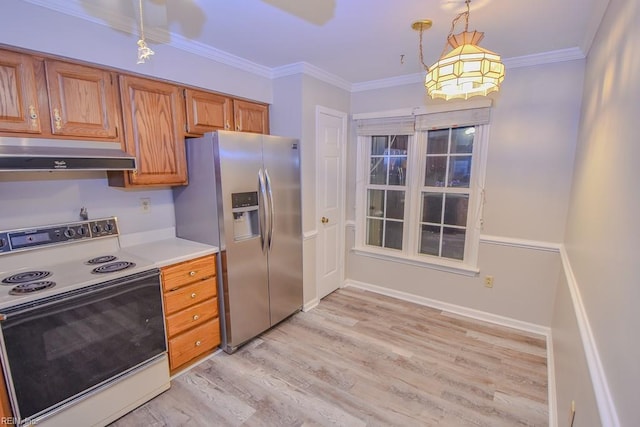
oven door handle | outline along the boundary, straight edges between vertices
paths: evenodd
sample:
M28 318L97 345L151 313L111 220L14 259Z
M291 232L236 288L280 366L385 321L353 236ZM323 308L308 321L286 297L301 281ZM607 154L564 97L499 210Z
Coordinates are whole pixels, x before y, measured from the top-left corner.
M4 321L11 317L29 312L53 305L60 302L68 302L76 298L95 291L125 285L130 282L153 277L159 276L160 272L157 268L147 271L98 283L67 292L50 296L34 301L11 307L0 313L0 321ZM123 291L129 290L126 286Z

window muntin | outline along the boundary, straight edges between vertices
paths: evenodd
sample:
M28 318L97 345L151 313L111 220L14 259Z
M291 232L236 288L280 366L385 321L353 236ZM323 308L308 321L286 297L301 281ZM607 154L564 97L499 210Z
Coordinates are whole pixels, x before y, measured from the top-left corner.
M421 208L419 223L418 254L463 261L465 256L468 213L475 126L440 129L427 132L424 166L423 172L424 176L423 185L420 190Z
M367 194L366 233L366 245L398 250L402 250L405 218L405 202L407 189L406 185L409 139L407 135L388 135L386 136L372 136L370 141L368 183L366 187Z

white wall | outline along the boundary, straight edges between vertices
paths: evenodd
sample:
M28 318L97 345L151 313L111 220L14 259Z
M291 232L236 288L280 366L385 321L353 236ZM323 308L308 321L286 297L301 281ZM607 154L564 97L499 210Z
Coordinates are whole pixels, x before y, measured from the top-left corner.
M589 372L588 364L581 338L580 328L573 305L569 284L564 269L560 274L556 291L552 327L553 349L553 356L556 390L556 406L558 414L558 427L569 426L569 417L572 401L575 402L576 414L574 426L600 426L601 422L592 381Z
M125 190L108 186L105 172L0 172L0 229L9 229L68 222L78 220L80 207L87 207L90 219L117 215L121 234L125 234L172 227L175 223L172 192L168 188L149 190ZM149 212L142 212L140 198L150 198L151 208Z
M346 91L333 86L310 76L298 74L279 78L274 80L273 90L274 94L274 103L271 109L271 133L277 135L293 136L300 139L301 143L302 203L302 224L305 237L303 249L304 279L304 306L313 306L317 301L316 278L316 256L317 252L316 243L317 232L316 215L316 106L318 105L340 111L348 112L350 108L350 94Z
M560 261L558 253L525 248L527 241L547 242L541 245L552 247L563 240L581 98L584 60L576 60L530 67L509 69L501 91L493 96L486 176L486 198L482 235L489 237L480 246L479 262L480 276L471 278L388 261L381 261L352 253L348 255L348 280L384 287L537 325L550 327ZM424 88L419 84L355 93L352 97L352 112L356 113L424 106ZM355 139L351 138L349 154L349 213L353 219L355 195ZM492 237L517 239L523 247L503 246L490 243ZM494 275L495 281L493 289L484 288L482 279L486 275ZM544 95L534 83L544 83L547 91Z
M637 396L640 379L640 344L638 340L640 291L638 269L640 257L640 195L638 188L638 161L640 154L637 123L640 116L640 43L640 3L636 1L611 0L587 59L581 124L575 162L575 172L567 221L566 246L569 260L592 332L601 363L603 378L608 384L622 426L637 425L640 418L640 407ZM603 418L604 425L613 425L613 417ZM576 379L563 376L560 380L574 383ZM597 387L597 392L603 396L603 387Z

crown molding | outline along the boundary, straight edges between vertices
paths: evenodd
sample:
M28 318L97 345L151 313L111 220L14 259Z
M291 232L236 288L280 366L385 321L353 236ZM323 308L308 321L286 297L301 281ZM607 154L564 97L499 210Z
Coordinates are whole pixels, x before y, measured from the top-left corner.
M586 56L580 47L574 47L573 48L569 48L522 56L509 58L505 58L503 61L505 68L510 69L541 65L574 60L585 59Z
M263 77L272 79L297 74L302 74L310 76L347 91L352 92L358 92L419 83L424 80L424 73L418 73L383 79L352 83L311 64L304 62L295 63L273 68L267 67L204 44L164 30L151 29L146 32L150 41L167 40L163 44ZM26 2L61 13L129 33L137 24L135 19L115 14L105 8L98 5L94 6L103 16L107 17L109 22L88 15L79 2L74 2L67 0L23 0ZM571 48L503 59L506 68L511 69L582 59L586 57L584 50L578 47ZM602 13L598 12L593 20L598 23Z
M149 29L145 32L147 41L160 41L164 45L169 46L243 70L265 78L271 78L272 69L226 52L187 38L183 36L163 30L155 29ZM95 9L100 11L100 15L105 17L107 21L86 15L87 13L78 2L71 2L67 0L24 0L25 2L97 24L127 33L131 33L132 28L137 28L136 18L124 17L98 5L94 5Z
M272 79L299 74L304 74L313 77L337 87L350 92L353 91L353 85L349 82L314 65L304 62L300 62L277 67L272 69L271 76Z
M384 79L373 80L352 84L352 92L360 92L375 89L379 89L405 85L418 83L422 83L424 79L424 73L417 73Z
M502 59L506 69L510 69L540 65L580 59L584 59L585 55L579 47L571 48L552 51L535 54ZM380 89L409 84L422 83L424 79L424 73L414 73L416 74L407 75L385 79L374 80L357 83L352 84L352 92L357 92L378 89Z

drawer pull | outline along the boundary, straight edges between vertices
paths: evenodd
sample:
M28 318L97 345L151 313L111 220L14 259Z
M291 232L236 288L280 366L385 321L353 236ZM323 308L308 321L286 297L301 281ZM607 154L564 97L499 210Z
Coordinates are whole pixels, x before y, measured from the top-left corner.
M196 293L195 292L191 294L191 298L194 299L192 298L196 298Z
M201 346L202 342L199 340L195 342L195 346L197 347Z
M200 316L196 314L193 316L193 320L195 321L198 320Z
M196 271L192 271L188 274L192 277L196 275Z

